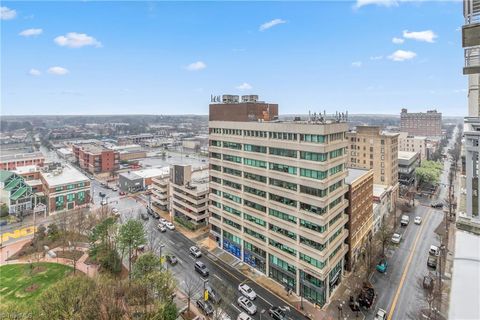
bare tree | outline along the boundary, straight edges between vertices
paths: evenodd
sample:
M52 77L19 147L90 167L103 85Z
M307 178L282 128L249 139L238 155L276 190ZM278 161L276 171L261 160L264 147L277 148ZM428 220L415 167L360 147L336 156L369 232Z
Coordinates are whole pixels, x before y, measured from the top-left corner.
M213 278L209 281L211 282L210 286L214 289L216 293L219 297L214 302L209 295L209 300L211 300L214 311L212 315L212 320L219 320L223 319L228 314L226 310L229 308L232 303L235 303L236 293L235 289L231 286L226 283L221 281L216 278Z
M383 256L385 256L386 252L386 248L387 249L394 231L389 227L387 223L383 222L378 231L376 236L381 246L382 251L381 251Z
M187 309L189 313L190 311L191 300L196 298L203 289L203 283L198 280L198 279L191 277L186 277L186 279L182 282L183 288L183 290L187 298Z

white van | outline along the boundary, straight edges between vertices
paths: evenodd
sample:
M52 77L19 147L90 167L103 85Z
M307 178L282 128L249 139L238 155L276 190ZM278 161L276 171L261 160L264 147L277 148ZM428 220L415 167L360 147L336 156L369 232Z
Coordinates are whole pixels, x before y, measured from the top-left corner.
M401 220L401 226L407 226L409 223L409 216L405 215L402 215Z

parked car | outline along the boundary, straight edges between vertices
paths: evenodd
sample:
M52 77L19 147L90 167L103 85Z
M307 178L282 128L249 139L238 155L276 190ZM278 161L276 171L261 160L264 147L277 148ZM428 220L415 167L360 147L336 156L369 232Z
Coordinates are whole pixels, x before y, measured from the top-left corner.
M207 316L211 315L214 311L213 307L210 302L206 301L202 299L198 299L196 303L199 309Z
M385 320L387 317L387 312L383 309L379 308L377 311L376 316L375 314L374 320Z
M118 191L118 188L114 186L114 187L111 188L111 190L115 192Z
M163 233L163 232L167 232L165 231L167 230L165 226L161 224L158 224L157 227L158 230Z
M165 223L165 226L170 230L175 230L175 227L173 223L169 222Z
M437 257L435 256L429 255L428 259L427 260L427 266L432 268L435 269L436 269L437 265Z
M418 225L420 225L422 222L422 218L420 216L416 216L414 220L414 223Z
M101 204L103 206L107 205L108 204L106 199L102 199Z
M153 211L152 216L153 218L159 220L160 218L158 214L154 212Z
M204 277L208 276L209 275L209 271L205 264L204 263L200 261L196 261L195 264L194 268L198 273Z
M166 259L169 264L173 266L174 264L175 266L178 262L178 258L177 260L176 256L172 255L166 255Z
M212 302L213 303L218 304L221 300L221 296L214 288L210 286L206 286L206 289L208 293L208 300Z
M168 222L166 219L162 218L160 218L159 221L160 223L164 224Z
M253 318L252 318L247 314L244 312L242 312L238 315L237 320L253 320Z
M402 236L399 234L398 233L394 233L391 240L392 242L397 244L400 243Z
M243 283L239 284L238 289L241 294L253 301L256 297L256 294L254 290L250 288L247 284L244 283L242 284Z
M437 209L443 208L443 203L432 203L431 206L432 208L436 208Z
M120 190L119 195L122 196L126 195L126 192L122 191L121 192Z
M269 316L276 320L281 320L285 319L286 316L284 311L279 307L277 306L272 306L268 311Z
M376 266L376 270L381 273L385 273L387 270L388 264L386 260L387 259L381 259L377 265Z
M440 254L440 248L434 245L431 245L429 249L429 254L435 256L439 256Z
M149 216L146 214L145 213L141 213L140 216L142 220L149 220Z
M245 310L249 315L253 315L256 313L257 309L255 305L246 297L244 296L240 296L237 300L237 302L238 306Z
M198 258L202 256L202 254L199 248L195 246L191 246L193 247L190 247L189 252L190 250L190 254L191 254L196 258Z
M405 215L402 215L401 220L401 226L407 226L409 223L409 216Z
M423 283L423 288L428 290L432 290L434 286L435 283L431 276L424 276Z

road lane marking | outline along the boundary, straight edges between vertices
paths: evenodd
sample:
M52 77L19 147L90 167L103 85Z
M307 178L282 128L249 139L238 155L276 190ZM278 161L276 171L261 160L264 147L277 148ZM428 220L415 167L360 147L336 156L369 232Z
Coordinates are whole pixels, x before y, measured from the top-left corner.
M258 294L257 293L257 297L258 297L268 304L268 305L273 306L273 304L272 304L264 298Z
M223 278L222 280L218 275L215 274L212 276L216 277L219 281L223 282Z
M242 312L244 311L240 309L236 304L232 303L231 304L235 309L241 313Z
M418 241L425 225L426 225L431 213L431 209L427 211L427 212L424 223L420 226L420 229L419 229L414 242L403 273L393 300L392 305L388 314L387 320L391 320L397 304L400 293L402 289L408 272L413 258Z

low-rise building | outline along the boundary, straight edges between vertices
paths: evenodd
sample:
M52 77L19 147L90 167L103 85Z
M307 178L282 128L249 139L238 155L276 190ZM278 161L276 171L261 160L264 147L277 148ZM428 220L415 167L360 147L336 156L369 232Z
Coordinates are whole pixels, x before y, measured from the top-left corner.
M418 152L398 151L398 179L400 184L407 187L411 186L415 184L415 170L420 164L420 156Z
M165 211L167 211L169 207L170 172L170 169L165 175L152 178L152 183L151 188L152 192L151 199L152 204L156 206Z
M423 136L416 136L410 135L406 132L399 132L398 142L399 146L398 151L414 152L418 152L420 156L421 161L428 159L428 141L427 137Z
M29 153L13 154L0 155L0 170L14 170L18 167L34 165L43 166L45 161L45 158L42 152L33 152Z
M206 168L200 168L193 172L191 165L174 165L171 170L170 193L170 214L176 222L181 224L190 229L197 229L207 225L209 213L208 209L209 179L209 170Z
M385 218L388 216L391 207L393 206L392 201L392 187L384 185L374 184L373 187L373 199L374 203L373 208L374 215L373 220L373 235L379 230L383 223Z
M120 156L118 151L112 150L105 147L100 144L96 143L89 143L85 144L76 144L72 146L73 151L76 161L81 168L93 174L96 174L108 172L113 172L119 169L119 160Z
M0 173L0 202L8 207L9 214L16 215L24 215L24 213L32 209L32 202L33 192L31 187L25 182L23 177L13 172L9 171L1 170Z
M346 211L350 217L346 227L349 231L346 241L349 247L347 255L346 264L347 270L352 270L356 263L358 258L361 253L362 249L372 235L373 227L373 170L361 169L348 169L348 175L345 179L345 183L350 187L345 197L349 200L349 205Z
M119 174L119 186L122 191L129 192L135 192L148 189L153 183L153 179L158 178L162 178L169 173L169 167L162 167L160 168L151 168L125 172Z
M49 213L65 210L69 210L84 207L90 202L90 179L69 164L65 165L55 163L41 169L40 174L40 179L42 182L47 204L47 209Z

